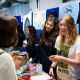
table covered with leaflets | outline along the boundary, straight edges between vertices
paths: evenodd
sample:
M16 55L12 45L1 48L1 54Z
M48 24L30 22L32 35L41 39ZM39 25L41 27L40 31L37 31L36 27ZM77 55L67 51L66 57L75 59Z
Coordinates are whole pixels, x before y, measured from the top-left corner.
M36 73L30 76L31 75L26 75L25 73L25 76L22 76L22 80L52 80L50 76L46 73L44 72L40 72L42 73Z
M29 66L29 70L25 73L19 74L21 73L17 73L17 76L22 78L22 80L53 80L49 75L42 70L42 68L41 64L37 64L36 66L34 65Z

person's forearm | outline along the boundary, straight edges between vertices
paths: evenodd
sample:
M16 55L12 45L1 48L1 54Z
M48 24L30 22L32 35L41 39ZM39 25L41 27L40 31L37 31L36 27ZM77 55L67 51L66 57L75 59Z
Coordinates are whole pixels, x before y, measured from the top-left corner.
M80 61L79 61L75 59L71 59L64 57L62 57L61 62L62 62L69 65L76 66L80 66Z
M57 64L57 62L53 62L51 65L51 67L54 67L55 68Z

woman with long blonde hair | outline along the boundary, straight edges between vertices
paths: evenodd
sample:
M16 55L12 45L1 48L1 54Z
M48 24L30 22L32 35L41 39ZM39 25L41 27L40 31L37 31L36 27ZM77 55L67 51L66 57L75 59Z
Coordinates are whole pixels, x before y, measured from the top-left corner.
M59 25L60 31L60 35L57 37L55 45L55 49L56 47L58 51L57 50L57 55L53 55L48 58L53 62L51 66L54 67L55 67L56 64L58 64L57 70L57 74L60 80L80 80L80 36L78 36L75 25L73 17L72 17L68 15L66 16L65 16L60 20ZM50 73L52 73L51 70Z

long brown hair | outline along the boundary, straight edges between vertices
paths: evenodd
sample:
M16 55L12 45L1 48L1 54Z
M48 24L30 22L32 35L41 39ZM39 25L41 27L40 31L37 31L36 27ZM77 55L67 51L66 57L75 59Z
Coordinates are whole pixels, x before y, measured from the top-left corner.
M16 18L12 16L8 15L4 15L0 14L0 47L3 48L7 48L12 46L16 46L14 45L17 44L18 39L16 30L17 28L18 22Z
M29 37L28 44L31 45L32 45L35 39L38 39L37 34L37 32L34 26L28 26L29 30Z
M52 21L54 25L52 30L48 33L46 30L45 26L44 24L44 26L40 40L40 43L39 43L41 46L44 41L47 47L51 46L55 44L56 37L57 37L59 33L58 20L55 16L50 15L47 19L46 18L45 24L49 21Z

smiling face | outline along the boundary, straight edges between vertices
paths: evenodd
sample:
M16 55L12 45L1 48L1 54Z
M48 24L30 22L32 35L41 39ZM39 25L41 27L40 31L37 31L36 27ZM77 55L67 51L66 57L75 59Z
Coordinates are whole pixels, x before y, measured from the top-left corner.
M46 31L49 32L53 29L54 26L53 21L47 21L45 25Z
M67 42L69 45L73 45L75 42L76 38L78 35L76 30L74 18L72 16L68 15L67 15L63 17L62 18L59 23L60 32L61 38L61 42L62 44L66 41L65 40L69 41Z
M68 34L67 27L66 23L64 19L62 19L59 24L60 31L61 35L67 36L66 35Z

